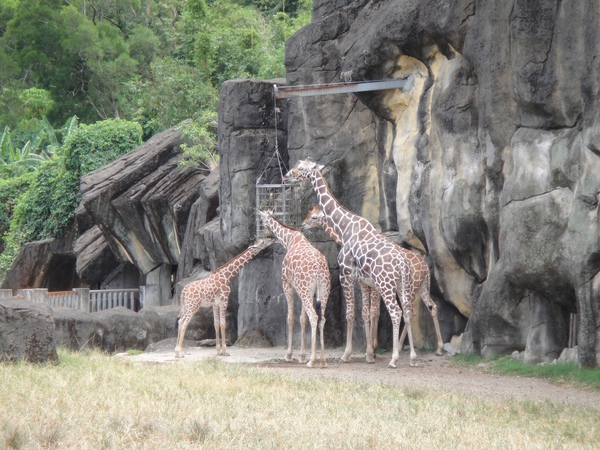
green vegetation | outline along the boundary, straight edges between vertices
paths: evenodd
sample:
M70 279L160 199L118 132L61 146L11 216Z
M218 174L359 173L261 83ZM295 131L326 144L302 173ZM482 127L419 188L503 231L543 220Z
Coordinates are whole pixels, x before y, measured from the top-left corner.
M78 182L82 175L115 159L157 133L178 124L188 142L184 147L184 163L213 168L219 163L216 148L216 113L220 86L223 81L236 78L270 78L286 76L283 61L285 40L310 20L312 8L311 0L71 0L3 0L0 4L0 201L0 282L5 275L22 244L33 240L65 236L74 231L74 212L78 202Z
M560 364L548 364L538 365L524 364L523 361L510 357L505 356L496 358L491 360L485 360L479 357L468 355L456 355L454 360L473 366L483 367L487 370L497 374L505 374L526 377L532 377L541 378L554 383L565 384L596 389L600 391L600 369L596 368L586 368L580 369L577 365L572 363Z
M261 448L394 448L400 441L405 448L591 448L600 440L600 416L596 410L556 403L509 400L497 402L436 390L400 387L388 384L332 379L326 376L294 377L267 369L215 361L195 362L184 361L165 365L133 363L126 357L112 357L93 351L77 354L59 350L60 365L1 364L0 370L0 400L5 412L0 417L0 446L11 448Z

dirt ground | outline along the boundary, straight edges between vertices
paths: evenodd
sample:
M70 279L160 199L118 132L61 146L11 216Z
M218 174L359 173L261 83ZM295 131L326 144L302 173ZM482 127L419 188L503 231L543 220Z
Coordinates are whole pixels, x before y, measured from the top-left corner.
M451 391L480 397L487 400L500 401L512 397L521 400L563 402L567 404L589 406L600 410L600 392L564 386L558 386L539 379L521 377L493 375L484 371L485 367L473 368L456 363L451 355L437 356L432 353L418 354L417 367L409 367L407 350L402 352L396 370L387 367L391 357L390 352L378 355L375 364L365 364L363 354L355 353L349 363L340 363L342 349L327 349L326 354L328 364L326 368L309 368L297 362L288 363L283 360L286 348L240 348L228 347L229 356L218 358L224 362L252 364L264 369L281 372L300 377L330 377L368 382L393 384L402 387ZM173 351L174 345L167 343L160 350L134 355L119 355L138 362L169 364L182 364L205 359L216 358L215 347L184 347L184 358L176 359ZM296 350L293 358L297 358Z

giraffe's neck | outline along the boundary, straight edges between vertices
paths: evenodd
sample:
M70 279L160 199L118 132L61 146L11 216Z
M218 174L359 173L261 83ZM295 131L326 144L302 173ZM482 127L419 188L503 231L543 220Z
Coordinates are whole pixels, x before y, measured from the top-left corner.
M343 244L342 240L331 225L330 224L328 220L323 216L322 219L319 220L319 224L327 234L336 244L341 245Z
M249 247L241 253L224 265L215 270L214 272L218 272L225 278L227 282L230 282L248 262L252 260L262 249L258 248Z
M346 229L349 225L354 214L349 211L340 204L331 193L325 180L320 171L314 170L311 174L311 182L317 196L318 202L328 222L332 227L338 238L343 240Z
M282 224L271 216L266 216L267 225L271 230L276 237L287 250L295 239L300 233L298 231L286 226Z

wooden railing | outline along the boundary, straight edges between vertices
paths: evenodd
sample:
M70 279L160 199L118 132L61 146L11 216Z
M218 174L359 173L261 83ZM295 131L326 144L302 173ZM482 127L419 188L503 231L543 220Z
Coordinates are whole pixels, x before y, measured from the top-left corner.
M63 307L77 309L86 312L95 312L121 306L136 311L143 308L144 300L145 286L140 286L140 289L114 289L92 290L88 288L77 288L71 291L58 291L50 292L46 289L21 289L17 291L17 296L29 301L36 303L43 303L53 307ZM5 297L11 297L13 294L11 289L4 289L0 291L0 298Z

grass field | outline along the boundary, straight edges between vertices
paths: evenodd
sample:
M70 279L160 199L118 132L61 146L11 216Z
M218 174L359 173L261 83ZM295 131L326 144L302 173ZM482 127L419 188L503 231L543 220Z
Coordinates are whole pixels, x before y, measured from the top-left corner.
M600 441L600 414L597 409L580 408L547 402L508 401L494 402L455 394L380 384L343 381L319 377L300 378L240 364L227 364L214 361L165 365L132 363L125 358L115 358L96 352L77 354L59 351L59 365L0 364L0 448L155 449L201 448L240 449L244 448L269 449L384 449L396 447L420 449L497 449L598 448Z

